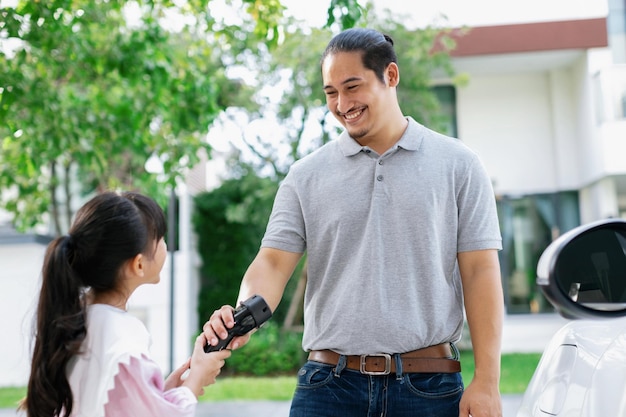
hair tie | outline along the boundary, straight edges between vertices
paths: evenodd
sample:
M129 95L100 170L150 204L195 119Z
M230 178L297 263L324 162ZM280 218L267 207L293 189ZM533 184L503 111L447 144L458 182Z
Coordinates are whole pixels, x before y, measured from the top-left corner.
M75 240L72 235L68 234L62 236L60 242L60 247L67 261L70 265L74 263L73 262L75 257Z
M63 245L67 258L71 263L74 258L76 246L76 243L75 238L70 234L68 234L63 237Z
M69 249L74 249L74 246L75 242L73 236L70 234L68 234L64 236L64 240L65 246Z

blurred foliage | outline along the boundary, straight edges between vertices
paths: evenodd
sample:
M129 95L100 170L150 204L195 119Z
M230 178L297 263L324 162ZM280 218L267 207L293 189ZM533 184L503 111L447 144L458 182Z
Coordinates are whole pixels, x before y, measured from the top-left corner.
M270 213L274 196L277 190L277 182L267 178L260 178L252 172L240 178L226 180L215 190L197 195L194 201L194 212L192 218L193 227L198 237L198 248L202 263L200 268L201 286L198 309L200 323L204 323L210 316L214 310L225 304L234 304L237 298L240 283L245 271L255 256Z
M232 31L209 33L213 20L202 2L188 2L184 8L178 8L170 1L146 1L138 3L118 1L56 0L48 2L21 1L15 8L0 9L0 33L17 45L13 51L0 50L0 147L0 197L3 208L14 214L16 227L23 230L40 223L45 213L50 213L56 234L67 230L73 207L82 203L70 201L72 197L114 188L139 189L156 197L163 204L167 198L165 183L173 184L211 150L204 139L209 126L218 113L227 106L253 102L244 84L225 76L223 40L241 43ZM158 174L147 172L145 165L150 156L158 157L163 171ZM168 12L183 16L175 22L190 22L175 28L167 28ZM256 2L250 10L261 5ZM246 47L238 45L238 52Z
M328 15L326 27L333 27L338 21L340 29L350 28L356 26L367 14L367 8L360 4L359 0L331 0L330 4L327 11L327 15Z
M256 172L269 171L271 176L279 180L283 179L292 163L321 146L339 133L338 128L327 125L328 110L325 105L319 62L321 54L332 35L328 28L303 28L293 25L292 30L285 37L284 41L267 57L266 69L258 74L260 82L272 91L281 91L278 101L266 104L275 115L281 130L273 131L259 131L253 140L242 138L254 157L244 161L236 155L236 161L240 164L250 164ZM264 117L262 112L259 118Z
M251 337L249 342L238 350L234 351L232 356L227 360L222 375L246 375L261 376L283 374L295 374L297 370L305 360L306 356L301 346L302 334L298 332L282 332L277 321L271 320L264 325Z

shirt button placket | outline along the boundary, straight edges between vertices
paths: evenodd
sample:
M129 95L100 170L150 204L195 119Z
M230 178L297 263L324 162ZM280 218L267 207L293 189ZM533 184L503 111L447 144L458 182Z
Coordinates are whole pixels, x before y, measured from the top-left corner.
M380 182L382 182L384 178L384 177L381 172L382 169L380 168L383 164L383 162L382 158L378 160L378 164L376 180Z

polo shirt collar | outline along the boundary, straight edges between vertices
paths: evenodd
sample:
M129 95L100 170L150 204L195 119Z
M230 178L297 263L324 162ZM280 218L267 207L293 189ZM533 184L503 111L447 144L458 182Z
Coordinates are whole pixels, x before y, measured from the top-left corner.
M415 121L412 117L409 116L405 118L409 121L407 128L401 138L393 147L394 148L398 147L410 151L418 151L423 140L423 126ZM347 157L355 155L362 151L365 147L361 145L348 134L345 129L338 138L339 146L343 155Z

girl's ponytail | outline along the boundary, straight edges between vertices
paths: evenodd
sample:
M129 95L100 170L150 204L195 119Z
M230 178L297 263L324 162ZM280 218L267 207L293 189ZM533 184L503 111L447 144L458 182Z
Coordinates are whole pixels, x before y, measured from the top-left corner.
M36 319L33 357L27 395L21 406L29 417L69 417L73 407L73 397L66 373L69 360L80 351L81 344L86 339L87 295L95 298L99 295L118 291L120 287L119 279L123 265L140 253L153 253L155 244L166 234L166 220L162 210L154 200L137 193L127 192L123 193L107 192L96 196L83 205L78 211L68 235L60 237L51 242L47 248L42 271L42 284Z
M30 379L28 385L28 394L24 404L29 417L48 416L70 416L73 401L71 389L66 376L66 368L70 359L79 352L80 346L86 334L84 288L71 266L76 250L72 237L67 235L52 241L47 249L42 270L42 283L36 319L35 342Z

